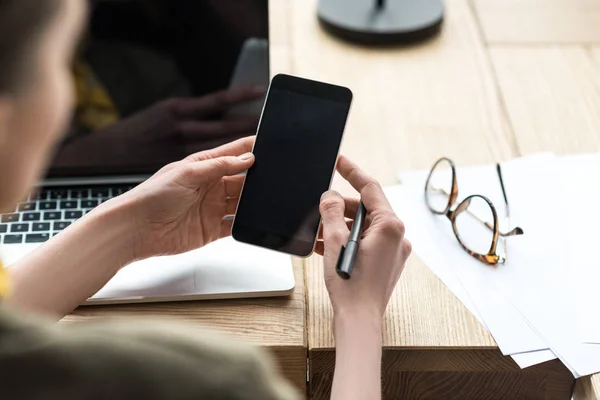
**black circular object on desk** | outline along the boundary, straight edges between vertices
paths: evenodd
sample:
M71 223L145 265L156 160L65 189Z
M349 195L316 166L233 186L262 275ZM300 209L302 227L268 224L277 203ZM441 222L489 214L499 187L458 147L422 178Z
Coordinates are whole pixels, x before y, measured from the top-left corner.
M318 7L318 18L324 29L333 35L348 41L368 45L380 45L409 44L424 40L433 36L441 30L444 14L443 0L319 0Z

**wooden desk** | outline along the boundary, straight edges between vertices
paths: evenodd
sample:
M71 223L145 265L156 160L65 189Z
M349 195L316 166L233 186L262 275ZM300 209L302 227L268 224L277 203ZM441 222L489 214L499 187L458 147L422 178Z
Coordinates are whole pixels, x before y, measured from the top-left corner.
M429 168L439 156L449 156L460 166L492 162L543 150L567 153L600 150L599 66L599 52L589 51L590 41L600 41L597 17L600 7L587 1L503 0L445 0L447 16L442 35L437 40L415 47L379 49L358 47L342 43L321 32L315 17L316 0L287 0L279 17L287 19L285 37L289 44L290 71L299 75L350 86L356 94L343 151L385 184L396 184L396 173L401 170ZM384 324L384 346L383 381L385 398L394 399L569 399L575 382L561 362L553 361L522 371L508 358L502 356L491 337L415 255L410 261L388 308ZM333 373L334 345L331 327L332 314L323 282L321 260L314 257L306 265L310 391L315 399L327 398ZM349 188L337 182L335 186L345 192Z
M214 328L239 340L243 340L266 348L275 356L284 375L304 393L306 386L306 356L307 352L305 334L305 291L302 262L295 262L296 287L293 295L287 298L206 301L135 305L96 306L79 308L72 315L65 318L62 322L73 323L94 320L101 318L134 318L138 317L181 318L193 324L197 324L199 329L206 327Z
M600 375L591 376L582 378L577 381L575 391L574 400L600 400Z

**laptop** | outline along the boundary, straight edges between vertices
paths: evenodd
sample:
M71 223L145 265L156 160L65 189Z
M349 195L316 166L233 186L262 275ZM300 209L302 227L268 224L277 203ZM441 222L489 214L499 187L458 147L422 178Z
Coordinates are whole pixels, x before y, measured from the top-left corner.
M269 85L268 0L245 2L246 13L236 13L237 0L222 0L215 2L122 0L90 2L92 11L89 30L81 44L73 71L77 92L77 106L67 135L57 151L47 176L35 191L12 212L0 216L0 255L9 266L55 236L100 204L133 188L168 163L179 160L192 153L216 147L242 137L254 134L256 130L225 132L218 136L204 132L192 132L183 138L178 127L189 121L219 121L224 119L258 117L262 107L263 98L208 114L199 111L191 116L174 118L169 107L175 101L184 101L249 84ZM136 262L124 268L85 304L101 304L289 295L296 286L290 257L235 242L229 238L183 255L157 258Z

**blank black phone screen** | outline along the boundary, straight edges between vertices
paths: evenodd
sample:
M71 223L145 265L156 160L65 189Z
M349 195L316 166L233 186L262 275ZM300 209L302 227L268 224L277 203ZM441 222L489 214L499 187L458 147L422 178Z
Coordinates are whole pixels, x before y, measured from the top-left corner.
M266 242L257 244L283 249L296 242L309 243L311 249L320 224L319 204L321 195L328 190L334 170L350 105L348 101L339 101L275 87L271 87L261 121L254 149L255 163L248 172L235 219L235 224L239 231L253 232L253 241Z

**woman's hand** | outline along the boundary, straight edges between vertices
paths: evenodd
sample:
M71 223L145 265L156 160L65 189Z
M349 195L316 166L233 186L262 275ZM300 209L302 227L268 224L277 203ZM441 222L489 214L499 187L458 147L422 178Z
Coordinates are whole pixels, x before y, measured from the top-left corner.
M337 168L339 172L360 194L368 213L352 278L346 281L340 278L336 272L336 265L341 247L346 244L349 234L348 226L358 207L358 199L345 199L333 190L323 195L320 207L323 220L323 241L317 244L317 252L324 255L325 273L325 281L336 316L370 316L380 322L389 300L411 251L410 243L404 237L404 226L392 209L379 183L362 171L348 159L341 155Z
M246 86L221 91L194 98L172 98L158 103L98 132L91 133L99 140L105 136L124 151L126 160L120 161L121 165L132 157L127 152L135 151L135 159L138 164L142 160L156 163L157 159L176 160L190 154L208 149L244 137L255 134L260 115L254 115L231 117L221 115L232 108L265 97L265 88L260 86Z
M325 281L334 311L334 328L336 347L336 364L331 398L335 400L371 399L376 400L381 398L381 333L382 317L411 250L411 244L404 239L404 226L394 213L380 185L345 157L340 157L337 170L360 194L368 213L352 277L345 281L336 274L336 266L341 247L346 244L349 234L348 226L358 207L358 199L343 199L338 193L331 191L323 195L320 207L323 219L322 240L317 245L317 252L324 255Z
M230 235L232 221L223 219L235 213L244 178L241 174L247 170L254 162L254 156L250 153L254 142L254 137L248 137L217 148L192 155L181 161L169 164L144 183L114 201L128 203L127 209L133 225L135 260L158 255L178 254L199 248L219 239Z
M230 234L231 221L224 221L224 216L234 214L244 178L239 175L250 167L254 161L251 151L254 139L249 137L209 151L198 153L178 162L168 165L147 181L123 195L106 202L70 226L63 232L11 267L13 294L10 300L12 306L31 311L55 315L60 319L100 289L124 266L136 260L163 254L175 254L198 248Z

